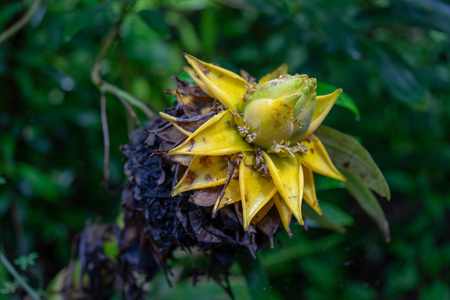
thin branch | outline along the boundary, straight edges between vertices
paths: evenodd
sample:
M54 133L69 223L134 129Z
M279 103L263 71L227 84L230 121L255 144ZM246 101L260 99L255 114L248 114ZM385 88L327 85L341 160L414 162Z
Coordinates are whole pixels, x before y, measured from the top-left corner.
M106 104L106 97L105 92L102 88L101 93L101 117L103 134L104 142L104 164L103 168L104 174L104 180L103 184L108 188L109 188L109 183L110 173L109 169L110 149L110 143L108 125L107 121Z
M94 62L91 72L91 80L95 86L97 86L99 89L103 81L101 77L101 63L104 58L114 43L119 31L120 25L123 19L123 15L122 14L119 20L113 27L108 34Z
M32 299L37 300L41 299L41 298L38 293L31 288L31 287L23 278L17 271L2 252L0 250L0 260L5 267L11 275L22 287L29 295Z
M150 119L154 117L155 115L149 107L141 101L137 99L129 93L121 89L116 86L105 81L102 81L101 86L103 88L108 92L109 92L117 96L122 98L131 104L141 109L144 114Z
M28 23L38 8L42 0L35 0L34 2L25 15L18 21L0 35L0 44L1 44L8 39L14 35L24 26Z
M11 207L12 218L13 228L16 236L17 244L17 249L19 254L22 255L26 254L28 252L28 248L27 241L25 237L25 232L23 224L24 224L22 212L20 208L20 198L15 191L12 196Z
M118 98L128 111L128 112L133 119L137 127L141 127L141 124L135 112L129 103L124 100L121 96L113 91L114 95Z

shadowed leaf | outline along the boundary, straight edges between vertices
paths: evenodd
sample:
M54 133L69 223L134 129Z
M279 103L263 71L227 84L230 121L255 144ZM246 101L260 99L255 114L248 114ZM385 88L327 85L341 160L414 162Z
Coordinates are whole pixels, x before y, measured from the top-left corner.
M427 93L427 88L424 84L424 81L421 81L401 57L391 49L378 47L375 46L371 48L375 50L374 57L381 76L381 78L391 94L400 101L414 108L423 108L428 104Z
M138 13L138 14L143 20L151 29L155 31L163 37L166 37L170 35L169 27L168 26L164 18L164 16L161 12L150 10L143 10Z
M390 192L389 187L383 175L366 149L355 139L349 135L340 132L331 128L324 126L322 126L315 132L325 146L332 159L334 164L341 170L344 170L359 178L370 188L380 195L390 200Z
M379 227L382 232L386 242L390 242L390 233L388 221L386 219L383 211L378 201L371 191L369 190L361 180L350 173L345 171L343 172L347 179L346 185L347 189L357 201L361 207L371 218L375 220Z
M305 218L305 221L306 225L313 227L317 227L334 230L338 232L342 233L346 232L346 229L338 222L337 221L330 218L326 215L321 216L308 205L304 204L302 207L302 212Z
M435 0L417 0L413 1L409 0L394 1L389 7L381 8L377 8L365 11L357 17L362 23L370 26L384 24L400 23L427 28L437 29L450 34L450 27L448 21L450 18L450 5L441 1Z

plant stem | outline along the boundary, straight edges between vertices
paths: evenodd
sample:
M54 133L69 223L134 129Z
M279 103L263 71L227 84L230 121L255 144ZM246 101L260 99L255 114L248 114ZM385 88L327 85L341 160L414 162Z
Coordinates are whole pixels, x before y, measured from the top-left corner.
M149 107L141 101L137 99L130 94L114 85L109 83L105 81L104 80L101 84L101 88L105 89L105 91L107 91L115 95L119 98L120 97L130 103L130 104L140 108L147 117L150 118L154 117L155 115Z
M119 19L110 30L101 46L100 50L94 61L91 71L91 82L101 91L101 115L104 144L104 181L103 183L108 190L110 190L109 178L110 178L109 162L110 158L110 143L107 120L106 107L106 92L114 94L124 105L136 123L139 128L140 126L139 121L134 111L128 103L141 109L143 112L149 119L155 116L155 115L145 103L137 99L130 94L116 86L102 79L101 74L101 63L115 42L119 34L120 25L130 8L127 6L127 1L123 1L123 5L120 14Z
M114 92L113 92L116 97L120 100L123 105L124 105L132 119L134 120L135 124L137 127L141 127L140 121L139 120L135 112L129 103L123 99L120 95Z
M29 295L31 298L36 300L41 298L37 292L32 289L30 285L26 282L13 266L6 257L3 253L4 252L0 251L0 260L11 275L23 288Z
M104 183L109 190L109 181L110 173L109 169L110 147L110 143L108 125L107 121L106 104L106 100L105 91L101 89L101 116L102 126L104 141Z
M16 34L20 29L28 23L38 8L42 0L35 0L34 2L25 15L18 21L0 35L0 44L1 44L9 38Z

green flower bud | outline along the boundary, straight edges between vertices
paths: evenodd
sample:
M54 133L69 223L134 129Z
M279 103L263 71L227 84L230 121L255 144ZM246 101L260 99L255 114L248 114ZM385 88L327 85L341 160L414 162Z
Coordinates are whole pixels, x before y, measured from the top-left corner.
M310 78L306 75L301 75L291 76L287 75L267 82L257 88L244 110L244 119L255 134L253 141L255 145L265 149L271 148L282 142L297 142L304 134L311 123L315 106L316 92L316 79Z

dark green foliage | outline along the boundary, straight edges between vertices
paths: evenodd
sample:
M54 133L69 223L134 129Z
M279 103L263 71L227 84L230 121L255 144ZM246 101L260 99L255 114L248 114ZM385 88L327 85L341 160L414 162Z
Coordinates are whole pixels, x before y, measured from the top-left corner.
M128 92L157 110L171 106L173 99L162 92L173 87L171 75L181 75L184 62L181 52L186 51L206 61L213 61L236 72L241 67L257 78L287 61L290 73L306 73L331 86L342 87L349 98L342 105L353 112L335 106L325 121L327 125L356 137L369 152L384 174L392 192L391 202L378 198L390 225L391 242L386 244L376 225L341 186L324 178L317 178L318 197L330 213L340 214L342 223L329 225L337 229L354 223L342 234L311 227L318 223L311 222L308 232L293 223L294 238L290 239L283 232L277 236L281 241L257 256L260 260L257 269L267 273L268 286L263 287L286 299L450 299L450 245L447 228L450 209L450 191L447 178L450 164L450 40L449 35L450 3L436 0L366 1L210 0L168 1L126 0L129 10L120 27L118 39L101 64L102 78ZM68 1L44 0L28 24L0 46L0 220L2 246L10 261L32 252L39 253L33 268L43 276L45 285L69 262L71 239L83 227L87 219L101 217L103 222L112 223L119 210L119 191L124 181L122 156L118 145L129 143L127 136L134 124L121 103L112 95L107 95L107 108L111 147L111 194L100 184L103 179L103 141L100 114L100 93L91 82L90 71L103 42L111 28L119 19L123 1L72 0ZM190 286L194 260L190 254L181 253L173 268L180 277L173 289L160 288L166 283L157 276L151 295L163 299L176 295L210 298L225 293L206 283L198 289ZM0 3L0 32L17 22L34 1L6 1ZM246 269L236 265L231 270L237 277L231 279L231 287L247 298L243 274L253 282ZM26 274L34 288L39 286L39 277L27 269ZM0 290L5 288L3 280L7 275L0 265ZM145 121L145 115L136 108L140 121ZM265 279L254 282L258 286L267 284Z

